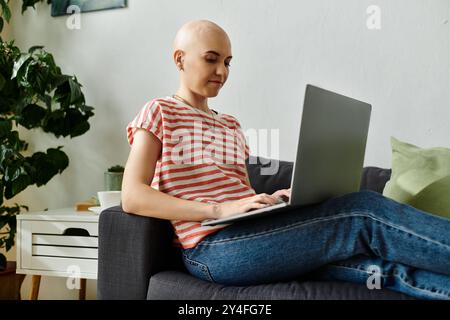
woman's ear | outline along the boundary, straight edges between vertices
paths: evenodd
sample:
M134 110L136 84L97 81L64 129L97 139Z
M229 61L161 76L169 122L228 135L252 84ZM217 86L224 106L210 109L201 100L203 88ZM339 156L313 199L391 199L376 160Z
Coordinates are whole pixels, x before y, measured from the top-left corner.
M176 50L174 54L174 59L175 63L177 66L178 70L183 70L183 64L184 60L183 58L184 52L181 50Z

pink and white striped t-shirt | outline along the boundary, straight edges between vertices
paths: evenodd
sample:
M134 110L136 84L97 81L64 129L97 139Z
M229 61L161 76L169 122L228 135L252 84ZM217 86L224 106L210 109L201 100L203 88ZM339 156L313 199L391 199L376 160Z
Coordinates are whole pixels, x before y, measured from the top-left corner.
M215 112L214 116L183 103L174 98L168 97L154 99L146 103L134 119L127 127L127 134L129 145L133 144L133 136L137 128L142 128L154 134L162 143L162 152L156 164L154 177L149 183L151 187L178 198L209 203L219 203L241 199L255 195L255 190L246 185L245 160L249 155L249 148L239 122L236 118L230 115ZM195 247L204 237L229 225L223 224L215 226L202 226L200 222L171 220L175 233L174 244L186 249Z

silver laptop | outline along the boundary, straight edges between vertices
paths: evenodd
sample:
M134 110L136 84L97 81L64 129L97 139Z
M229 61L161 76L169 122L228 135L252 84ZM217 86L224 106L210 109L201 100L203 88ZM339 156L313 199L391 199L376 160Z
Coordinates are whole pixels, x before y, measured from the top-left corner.
M203 221L202 225L214 225L234 222L289 210L297 207L319 203L331 198L354 192L359 190L364 161L365 151L371 112L371 105L312 85L307 85L305 95L296 156L291 182L291 198L287 201L279 201L277 204L219 219L210 219Z

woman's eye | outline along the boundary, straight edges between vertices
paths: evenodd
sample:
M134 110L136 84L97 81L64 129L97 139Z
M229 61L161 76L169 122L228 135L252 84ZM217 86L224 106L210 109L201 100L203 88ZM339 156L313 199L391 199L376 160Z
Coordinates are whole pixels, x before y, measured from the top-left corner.
M215 59L208 59L208 58L205 60L209 63L215 63L218 61ZM225 64L228 68L229 67L231 66L230 62L225 62Z

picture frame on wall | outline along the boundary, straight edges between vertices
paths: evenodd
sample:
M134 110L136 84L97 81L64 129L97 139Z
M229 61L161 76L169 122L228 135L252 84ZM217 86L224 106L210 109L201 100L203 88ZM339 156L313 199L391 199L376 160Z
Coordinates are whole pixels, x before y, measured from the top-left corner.
M51 9L51 14L54 18L56 16L69 15L75 12L85 12L105 10L111 9L124 8L127 6L127 0L52 0Z

